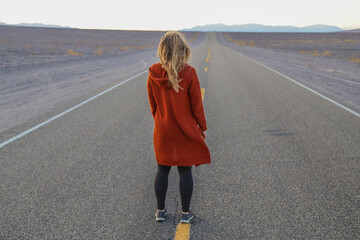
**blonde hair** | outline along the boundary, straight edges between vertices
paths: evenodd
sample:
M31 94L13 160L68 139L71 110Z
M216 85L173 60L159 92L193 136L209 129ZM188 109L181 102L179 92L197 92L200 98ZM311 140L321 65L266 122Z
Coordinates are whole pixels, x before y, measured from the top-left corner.
M179 92L179 88L184 89L179 86L180 79L178 79L178 73L185 65L191 56L191 51L189 46L182 34L178 32L174 31L168 31L161 39L159 43L157 55L160 59L160 62L163 68L167 71L169 79L168 82L169 86L173 88L177 92Z

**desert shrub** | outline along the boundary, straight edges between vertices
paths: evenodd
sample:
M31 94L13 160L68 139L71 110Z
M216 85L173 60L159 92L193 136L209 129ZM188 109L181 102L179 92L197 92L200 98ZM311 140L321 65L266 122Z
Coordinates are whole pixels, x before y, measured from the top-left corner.
M92 54L97 55L102 55L103 53L103 51L99 49L93 52L95 53Z
M333 54L329 51L323 51L322 57L323 56L330 56Z
M77 52L70 49L71 50L67 50L67 54L71 56L80 56L84 54Z
M351 58L347 58L347 60L349 60L351 62L358 64L360 63L360 58L353 56Z
M319 52L318 54L317 50L313 51L310 51L310 55L314 56L315 57L319 56Z

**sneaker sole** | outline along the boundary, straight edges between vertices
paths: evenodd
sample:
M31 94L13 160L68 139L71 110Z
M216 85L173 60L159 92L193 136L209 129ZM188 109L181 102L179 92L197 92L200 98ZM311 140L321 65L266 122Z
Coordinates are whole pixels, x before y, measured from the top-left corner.
M190 223L190 221L195 217L193 216L188 220L180 220L180 223Z
M157 217L156 222L164 222L165 220L165 218L158 218Z
M157 217L155 214L156 220L156 222L163 222L167 219L161 217ZM166 213L165 218L167 215Z

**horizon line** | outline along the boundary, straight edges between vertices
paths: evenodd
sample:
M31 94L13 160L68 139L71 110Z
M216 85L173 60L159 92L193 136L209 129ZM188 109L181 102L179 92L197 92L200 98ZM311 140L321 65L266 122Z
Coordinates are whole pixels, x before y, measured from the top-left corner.
M44 27L49 26L55 26L59 28L81 29L88 30L119 30L140 31L167 31L174 30L178 31L191 29L197 27L201 27L209 25L223 25L227 26L246 25L262 25L268 27L293 27L302 28L311 26L322 25L331 26L340 28L344 30L355 30L360 29L360 24L359 26L349 27L340 27L336 25L323 24L321 23L307 25L301 26L291 25L267 25L259 23L252 23L232 24L216 23L212 23L201 25L196 25L191 27L187 27L179 29L145 29L123 28L96 28L80 27L76 27L56 24L50 23L40 23L36 22L30 23L31 22L12 23L0 22L0 26L2 25L19 26L28 24L31 25L44 25ZM28 26L31 27L33 26Z

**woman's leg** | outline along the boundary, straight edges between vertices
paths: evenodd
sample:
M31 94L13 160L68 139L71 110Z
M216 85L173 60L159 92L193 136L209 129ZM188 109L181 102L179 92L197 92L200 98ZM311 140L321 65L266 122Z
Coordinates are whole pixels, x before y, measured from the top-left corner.
M165 201L168 184L168 177L171 166L166 166L158 164L158 167L157 172L155 178L155 192L157 200L157 209L162 210L165 208Z
M190 203L192 195L193 188L193 184L192 171L191 166L178 166L178 170L180 178L180 182L179 183L181 199L182 207L182 211L185 212L189 212Z

